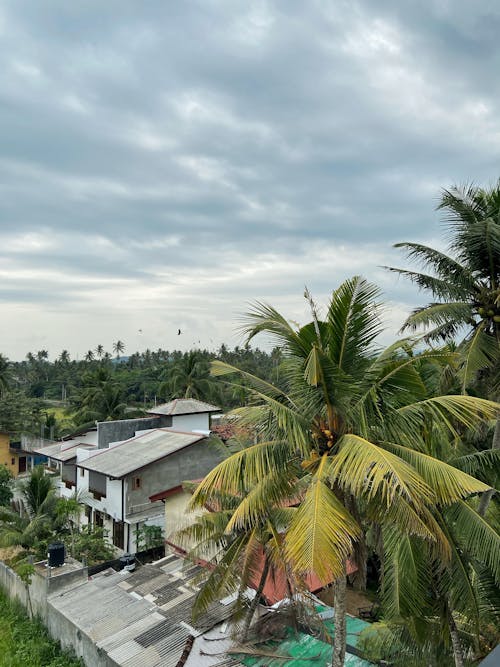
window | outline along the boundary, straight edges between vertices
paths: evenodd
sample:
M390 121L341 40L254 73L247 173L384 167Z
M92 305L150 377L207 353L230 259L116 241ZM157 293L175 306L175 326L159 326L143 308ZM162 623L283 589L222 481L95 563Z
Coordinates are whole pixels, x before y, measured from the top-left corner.
M11 458L11 465L15 465L15 458Z
M132 489L135 490L140 489L141 487L141 478L139 477L134 477L132 480Z

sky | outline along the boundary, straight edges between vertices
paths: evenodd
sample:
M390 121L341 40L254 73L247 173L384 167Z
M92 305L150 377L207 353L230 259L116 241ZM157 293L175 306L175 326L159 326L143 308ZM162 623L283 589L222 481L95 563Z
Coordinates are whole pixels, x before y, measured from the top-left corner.
M110 351L115 340L124 340L127 350L209 348L243 343L237 329L242 315L255 300L270 303L292 321L307 322L306 285L321 305L344 279L359 274L381 286L386 304L384 337L390 343L410 309L427 299L415 287L380 268L384 265L405 266L405 257L391 245L408 239L444 248L444 230L436 207L442 188L469 182L490 186L500 176L500 6L496 0L347 1L157 0L88 0L84 2L5 0L0 5L0 352L12 359L22 359L28 351L47 349L52 360L65 348L76 358L100 344Z

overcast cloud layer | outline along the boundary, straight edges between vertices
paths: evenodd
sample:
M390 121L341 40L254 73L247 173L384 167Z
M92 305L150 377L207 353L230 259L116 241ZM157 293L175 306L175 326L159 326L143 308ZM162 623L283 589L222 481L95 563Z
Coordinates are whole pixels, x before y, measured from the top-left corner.
M495 1L312 1L252 2L248 0L43 2L14 0L0 5L0 58L2 75L0 117L0 296L1 312L0 351L14 359L46 347L53 358L65 347L75 356L100 343L110 350L113 340L124 339L127 349L217 347L221 342L236 343L237 318L254 299L269 301L294 320L307 316L302 295L305 283L320 301L345 278L360 273L379 283L390 301L387 337L393 336L409 308L423 298L413 289L377 267L404 262L390 244L406 239L441 244L439 217L434 211L440 188L470 180L487 185L498 178L500 149L500 7Z

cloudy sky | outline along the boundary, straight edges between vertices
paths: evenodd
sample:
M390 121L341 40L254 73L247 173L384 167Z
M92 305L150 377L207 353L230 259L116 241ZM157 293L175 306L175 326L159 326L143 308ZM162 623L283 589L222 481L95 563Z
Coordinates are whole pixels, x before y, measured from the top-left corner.
M238 318L252 300L267 300L295 320L305 320L304 285L322 302L344 278L360 273L380 284L388 298L387 337L392 337L409 308L421 299L414 289L378 268L384 264L402 265L403 259L390 245L403 239L442 244L442 229L435 208L440 188L469 180L488 185L499 176L500 138L500 8L496 0L349 1L155 0L144 2L121 0L52 1L4 0L0 6L0 192L0 351L13 359L46 347L53 359L65 347L75 356L101 343L109 350L114 340L124 339L128 352L150 348L216 347L222 342L236 344Z

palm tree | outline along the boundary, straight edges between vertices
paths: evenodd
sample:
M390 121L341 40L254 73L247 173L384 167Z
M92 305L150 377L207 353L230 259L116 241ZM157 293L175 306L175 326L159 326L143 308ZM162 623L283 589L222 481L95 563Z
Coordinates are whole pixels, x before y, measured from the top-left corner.
M94 360L94 354L93 350L88 350L86 354L85 355L85 361L90 362Z
M10 365L8 359L4 355L0 354L0 396L9 388L11 377L11 372Z
M284 390L226 363L214 361L212 368L216 375L237 374L249 389L254 404L234 411L243 424L251 424L260 437L257 443L229 457L208 474L193 496L193 507L203 506L222 493L240 495L244 499L235 510L225 530L254 527L258 517L266 516L271 500L274 505L290 502L290 480L300 481L305 490L283 537L283 552L289 567L300 577L312 572L324 583L336 579L333 667L342 666L345 654L345 561L364 540L364 520L376 525L393 524L406 534L414 534L434 544L445 557L449 557L448 541L430 511L436 504L451 505L474 493L488 490L487 485L459 470L429 456L420 455L424 428L428 421L438 421L455 436L454 423L469 426L495 414L497 405L464 395L429 397L419 371L423 359L451 357L448 352L432 352L408 358L400 353L410 343L401 341L380 352L374 345L380 330L378 289L357 276L341 285L333 294L324 319L320 319L310 295L306 292L312 314L312 322L296 329L270 305L257 304L248 316L247 332L249 339L264 331L282 347Z
M68 351L69 350L64 349L60 354L58 359L61 363L66 364L70 362L70 355Z
M189 351L174 363L173 367L166 369L161 378L162 380L159 389L160 394L165 395L168 393L174 398L195 398L204 400L208 399L211 386L208 363L204 360L199 352L195 351Z
M104 348L102 344L98 344L95 351L97 357L101 360L104 354Z
M443 192L438 209L445 211L445 220L448 230L450 255L421 244L408 242L399 243L395 246L406 250L407 257L420 263L425 272L389 267L390 270L408 278L420 288L430 293L435 301L412 311L402 328L415 331L421 328L425 330L425 339L429 341L454 338L465 333L459 348L463 356L462 375L462 388L464 392L480 371L487 376L487 384L490 388L490 397L497 400L499 395L500 362L500 180L493 188L484 189L473 186L456 187ZM500 449L500 417L499 413L493 437L492 449ZM494 493L492 489L485 493L481 501L480 512L483 516Z
M121 340L117 340L113 345L112 348L116 355L117 360L118 359L120 358L120 354L124 352L125 348L125 344Z

